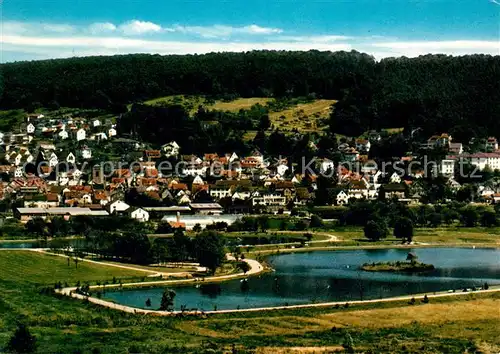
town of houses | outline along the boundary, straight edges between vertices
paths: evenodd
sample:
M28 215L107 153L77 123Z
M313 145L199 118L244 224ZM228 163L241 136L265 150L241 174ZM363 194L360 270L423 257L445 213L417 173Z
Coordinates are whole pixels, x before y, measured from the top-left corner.
M416 204L420 202L420 191L414 187L425 172L420 168L412 169L403 174L383 171L368 157L372 144L381 138L375 131L364 137L339 144L338 148L345 163L356 168L349 168L344 164L339 168L328 158L317 156L308 172L296 173L296 167L285 158L269 158L257 150L243 157L231 151L221 154L209 151L199 156L182 154L182 147L173 140L153 150L141 142L119 136L113 119L67 117L55 119L39 115L28 115L20 131L0 132L0 143L2 156L0 198L12 203L15 216L24 223L34 217L60 216L67 218L77 215L85 215L97 217L113 214L127 215L140 221L153 219L169 221L172 226L189 228L203 220L207 223L234 218L233 215L268 212L273 213L287 213L295 206L305 206L314 201L319 175L337 171L337 187L331 205L347 205L354 200L364 199L395 198L403 203ZM454 142L450 135L445 133L428 138L419 151L442 148L446 156L436 162L432 172L446 176L450 188L457 190L462 187L454 178L459 161L464 159L479 170L500 170L500 153L497 139L491 136L482 143L481 152L467 153L463 143ZM117 161L104 161L103 147L110 144L130 152L137 157L137 162L129 166ZM490 186L479 186L480 197L487 203L500 202L500 191ZM177 173L166 173L160 166L165 159L176 162L183 168ZM398 157L396 162L407 165L418 156L411 155ZM135 200L128 205L126 196ZM58 168L63 162L65 169ZM104 162L108 170L102 167Z

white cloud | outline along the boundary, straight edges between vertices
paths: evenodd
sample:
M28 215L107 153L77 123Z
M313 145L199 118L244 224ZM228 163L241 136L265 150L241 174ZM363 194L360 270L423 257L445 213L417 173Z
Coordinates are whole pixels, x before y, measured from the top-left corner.
M38 58L61 58L74 56L105 55L135 53L168 54L179 54L221 52L243 52L253 50L307 50L314 49L335 51L342 50L352 50L351 46L347 44L326 44L319 46L309 43L263 42L197 42L152 40L118 37L96 37L90 36L82 37L48 38L21 36L2 36L1 41L5 51L14 52L31 53Z
M151 33L157 33L162 31L162 27L160 25L150 22L146 21L132 20L121 25L117 28L122 32L127 35L141 35Z
M59 24L42 23L40 26L39 30L46 32L61 33L71 33L75 31L75 27L71 25L67 24Z
M1 29L3 34L38 34L43 33L52 34L56 33L59 34L70 33L74 33L76 29L74 26L67 24L40 23L27 23L15 21L4 21L1 25Z
M281 33L284 31L281 29L277 28L261 27L257 25L253 24L252 25L240 28L245 32L246 32L254 34L270 34Z
M376 57L402 56L413 57L428 54L438 54L461 55L480 53L485 54L500 55L500 42L496 41L466 40L458 40L454 41L401 41L383 42L371 43L366 50L374 50Z
M280 36L279 39L282 40L287 41L302 42L325 43L335 42L340 41L344 41L349 39L353 39L353 37L340 35L319 35L315 36Z
M117 28L113 23L107 22L97 22L99 23L95 23L91 24L88 28L88 32L92 34L99 34L112 32L116 30Z
M223 25L203 26L186 26L176 25L167 29L171 32L176 32L186 34L196 35L205 38L228 38L234 35L267 35L280 33L284 30L277 28L263 27L253 24L252 25L240 27L235 27Z
M119 25L108 22L100 22L87 25L79 25L44 23L27 23L12 21L4 21L0 26L1 31L0 40L3 51L10 53L5 56L6 60L12 60L18 52L18 58L31 58L35 59L78 56L141 53L175 54L221 52L238 52L254 50L308 50L312 49L324 51L356 50L368 53L377 58L404 56L413 57L430 53L435 54L439 53L457 55L480 53L496 55L500 55L500 44L496 41L465 40L447 41L403 41L396 38L387 38L375 36L355 37L340 35L301 35L291 36L282 34L282 28L262 27L255 24L237 27L221 25L205 26L187 26L177 25L170 27L164 27L151 22L133 20ZM145 37L150 34L156 34L154 39Z
M7 34L21 34L29 32L29 26L25 23L13 21L3 21L0 26L1 30L2 30L2 34L6 33Z

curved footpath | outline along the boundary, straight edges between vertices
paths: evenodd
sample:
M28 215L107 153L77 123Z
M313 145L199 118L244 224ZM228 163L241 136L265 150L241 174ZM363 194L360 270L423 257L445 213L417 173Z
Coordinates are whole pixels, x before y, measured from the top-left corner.
M96 264L102 266L112 267L136 271L140 272L149 273L148 277L160 277L177 276L177 277L189 275L192 273L190 272L161 272L138 267L124 265L102 261L98 261L77 257L70 257L73 259L77 259L83 262ZM45 249L29 249L29 250L46 254L56 256L60 256L68 259L68 255L50 252ZM206 271L205 267L196 266L196 271Z
M89 287L89 289L107 289L131 287L162 286L160 285L176 285L190 283L225 281L258 274L264 271L264 267L257 261L252 259L243 259L250 267L249 271L245 273L244 272L225 275L202 278L194 278L175 280L163 280L147 282L125 283L121 284L95 285ZM91 302L108 307L118 309L126 312L137 313L140 309L115 304L111 302L90 297L75 293L76 287L66 287L68 288L56 289L56 293L81 299L87 299ZM143 313L159 312L161 311L145 310ZM227 256L228 260L234 260L236 259L228 254Z
M267 307L240 309L235 309L212 311L168 311L150 310L138 308L117 304L113 302L95 298L76 293L76 287L70 287L54 290L60 294L78 299L86 300L97 305L129 313L138 314L146 314L158 316L172 316L180 314L189 315L224 314L231 313L294 309L309 308L316 308L340 306L347 304L351 305L374 303L381 303L403 301L409 301L413 298L416 300L421 300L426 296L430 299L435 298L460 296L478 293L492 293L500 291L500 286L494 286L487 290L483 290L463 292L443 292L431 294L417 294L379 299L329 302L321 303L313 303L297 305ZM175 285L189 283L196 283L201 280L195 278L194 279L174 280L157 281L141 283L112 284L105 286L90 286L90 289L104 289L124 287L159 285ZM264 271L264 267L257 261L252 259L244 259L252 268L246 273L241 273L203 278L206 282L229 280L258 274ZM234 257L227 255L229 260L234 259Z

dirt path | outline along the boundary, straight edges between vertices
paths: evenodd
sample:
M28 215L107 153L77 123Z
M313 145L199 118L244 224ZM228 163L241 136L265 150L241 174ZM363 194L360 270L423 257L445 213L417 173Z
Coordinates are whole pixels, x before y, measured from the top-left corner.
M107 301L75 293L76 287L69 287L55 290L58 293L80 299L86 299L96 304L130 313L155 313L166 314L165 312L150 310L145 310L117 304ZM175 285L189 283L198 283L202 280L199 278L189 278L191 279L173 280L166 280L134 283L114 284L109 284L105 286L90 286L90 290L97 289L126 288L126 287L145 286ZM250 270L246 273L238 273L219 276L215 276L203 278L204 282L222 281L226 280L235 279L242 277L250 276L258 274L264 271L264 267L257 261L252 259L246 259L241 261L243 261L249 264ZM227 255L228 260L235 260L233 256Z
M309 304L282 306L241 309L235 309L212 311L201 311L187 312L175 311L167 312L163 311L142 309L118 304L108 301L75 293L76 287L70 287L56 290L58 293L78 299L85 299L92 303L125 312L137 314L151 314L161 316L169 316L182 313L191 315L208 314L218 314L244 312L256 312L260 311L310 308L333 307L337 305L341 306L347 303L351 306L356 304L381 303L403 301L409 301L413 298L418 301L423 299L426 295L429 299L433 298L463 296L473 293L491 293L500 291L500 286L495 286L487 290L483 290L463 292L443 292L432 294L415 294L381 299L365 300L343 301ZM249 276L259 274L265 269L258 261L251 259L245 259L241 261L249 263L250 269L247 273L241 273L210 277L204 278L204 281L210 282L234 279L244 276ZM143 283L110 284L105 287L107 289L121 287L169 285L174 285L200 282L200 279L194 278L190 279L176 280L155 281ZM91 286L90 289L103 289L103 286ZM226 254L228 260L236 260L232 255Z
M103 266L112 267L130 270L147 273L149 273L148 277L159 277L178 276L176 277L190 275L192 274L189 272L160 272L146 269L138 267L124 265L91 260L78 257L71 257L72 259L76 258L82 262L91 263ZM49 252L43 249L29 249L29 250L49 255L58 256L68 258L67 255ZM197 267L197 271L206 271L205 267Z
M468 295L472 293L491 293L500 291L500 287L496 287L486 290L463 292L430 294L430 295L425 294L402 296L390 298L369 300L363 300L336 302L283 306L242 309L236 309L212 311L170 311L170 312L155 310L148 310L122 305L107 301L74 293L74 288L68 288L57 290L56 291L62 294L78 299L87 300L92 303L121 311L136 314L149 314L157 316L170 316L178 314L195 315L238 313L243 312L254 312L274 310L281 310L307 308L333 307L337 305L342 306L348 303L350 307L358 304L377 303L382 303L402 301L409 301L413 298L417 301L422 300L425 295L430 299L444 297L452 297ZM193 280L188 281L170 281L167 283L177 283L192 282ZM168 282L150 282L153 283L160 283L164 284ZM217 279L222 277L213 277ZM145 283L137 283L143 285Z

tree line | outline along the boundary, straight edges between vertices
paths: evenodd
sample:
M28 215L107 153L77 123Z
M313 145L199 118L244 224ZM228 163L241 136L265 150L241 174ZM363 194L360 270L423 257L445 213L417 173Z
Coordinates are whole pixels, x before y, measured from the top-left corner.
M498 205L494 208L489 206L479 206L456 202L443 205L422 205L413 207L409 207L396 201L382 202L358 201L341 210L338 219L341 226L364 226L371 220L383 221L390 227L394 227L401 218L407 218L411 221L413 225L420 227L436 227L450 225L458 223L462 226L467 227L474 227L478 226L489 227L500 226L500 208Z
M322 52L253 51L244 53L213 53L202 55L171 55L167 56L138 54L118 56L76 58L1 64L3 77L0 81L0 108L25 108L29 110L39 107L57 107L61 106L102 108L117 112L125 112L127 103L141 102L146 99L175 94L205 95L212 97L230 99L238 97L298 97L314 94L317 98L339 99L331 119L331 131L354 137L367 130L391 127L423 127L423 133L429 134L446 131L461 140L488 134L500 135L498 121L500 109L500 80L495 80L500 71L500 56L472 55L457 57L442 55L428 55L415 58L387 58L378 62L371 56L357 52Z

